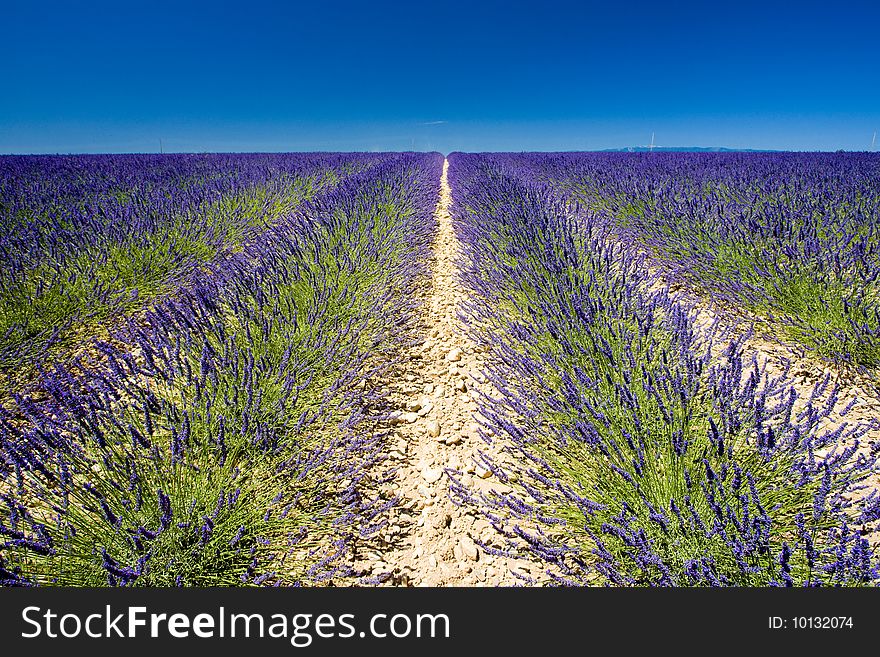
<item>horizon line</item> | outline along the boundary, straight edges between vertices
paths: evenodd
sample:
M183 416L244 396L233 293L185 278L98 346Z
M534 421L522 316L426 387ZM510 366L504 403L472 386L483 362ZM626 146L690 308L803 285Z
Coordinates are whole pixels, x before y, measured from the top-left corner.
M390 149L386 150L368 149L347 149L333 150L317 149L269 150L210 150L150 151L64 151L0 152L0 157L103 155L189 155L212 154L274 154L297 153L437 153L445 155L453 153L469 153L473 154L496 153L621 153L636 154L658 152L698 152L712 154L737 153L880 153L878 150L864 149L805 149L801 150L789 149L709 147L652 147L633 146L595 149L560 149L512 150L508 149L488 150L464 150L456 149L445 152L437 150Z

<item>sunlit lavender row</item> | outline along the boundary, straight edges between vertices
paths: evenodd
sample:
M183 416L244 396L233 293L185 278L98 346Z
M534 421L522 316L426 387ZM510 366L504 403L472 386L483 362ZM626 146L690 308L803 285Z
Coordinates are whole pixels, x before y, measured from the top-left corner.
M378 376L393 361L407 337L414 304L406 294L426 272L442 158L438 154L372 156L226 156L215 158L181 158L167 165L179 174L170 183L165 161L120 158L91 168L92 161L6 162L7 167L60 167L71 179L13 213L4 203L5 221L24 223L18 234L42 235L43 247L26 255L8 246L4 283L42 258L60 264L75 251L124 241L128 225L137 237L182 229L215 211L209 190L219 191L218 227L197 229L219 241L197 268L177 254L161 295L134 313L119 313L86 348L54 360L25 388L7 388L0 413L2 480L0 484L0 578L6 585L291 585L348 577L345 556L354 540L380 524L382 506L365 491L362 480L381 456L382 434L375 432ZM40 173L5 187L6 199L41 193ZM80 246L65 251L47 227L73 231ZM74 172L95 171L93 194L82 190ZM66 209L81 203L73 219L49 209L55 197ZM134 190L124 199L115 199L119 185ZM149 199L167 196L153 215ZM240 171L240 178L228 182L229 171Z
M809 351L833 365L853 366L872 373L880 363L880 155L874 153L688 153L612 154L592 153L516 155L516 163L531 176L552 185L582 207L607 218L619 239L642 249L664 270L668 281L681 283L695 292L719 302L729 312L758 320L763 332Z
M811 390L798 392L786 373L771 375L726 326L697 324L695 307L668 294L667 271L650 258L671 261L677 244L693 255L678 262L671 274L727 291L729 300L759 295L754 288L704 276L727 248L743 251L750 244L778 270L814 284L825 276L844 285L873 285L877 181L876 158L821 156L742 157L559 155L454 155L449 156L456 232L462 244L462 281L471 299L464 311L472 336L490 349L490 377L498 392L482 401L487 440L503 442L508 458L486 462L498 479L513 488L512 494L480 494L457 482L452 491L461 504L477 506L507 538L506 550L484 545L485 550L538 558L553 581L568 585L753 586L861 585L878 583L878 556L869 538L880 515L880 498L867 485L877 469L878 445L868 439L876 421L846 421L852 405L838 407L839 392L828 376ZM855 323L851 330L867 341L873 328ZM818 267L835 261L830 244L839 249L839 264L824 272ZM733 267L732 277L753 275ZM849 288L850 299L867 292Z
M222 261L226 255L298 205L350 175L381 160L378 156L365 154L275 154L138 156L0 157L0 367L17 368L30 363L52 345L68 346L83 335L99 331L107 319L121 312L135 312Z

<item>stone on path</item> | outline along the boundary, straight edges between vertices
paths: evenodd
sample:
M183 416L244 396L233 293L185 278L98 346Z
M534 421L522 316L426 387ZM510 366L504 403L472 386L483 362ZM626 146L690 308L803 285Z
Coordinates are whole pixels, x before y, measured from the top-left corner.
M479 552L478 548L471 538L467 537L463 537L460 541L460 545L462 553L464 556L473 561L478 561Z
M492 476L492 471L485 466L484 464L480 463L475 466L475 475L482 479L487 479Z
M443 473L442 469L438 468L434 469L425 467L422 471L422 476L425 481L430 484L437 482L441 478Z

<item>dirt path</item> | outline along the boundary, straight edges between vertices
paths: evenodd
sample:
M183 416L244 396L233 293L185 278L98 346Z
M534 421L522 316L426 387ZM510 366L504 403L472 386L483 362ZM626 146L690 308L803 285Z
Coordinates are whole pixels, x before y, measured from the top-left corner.
M396 409L389 438L389 466L397 468L393 481L385 485L385 496L398 496L399 502L390 512L389 525L357 551L356 569L389 585L442 586L502 586L523 584L523 578L540 576L539 564L488 554L476 544L478 540L501 549L503 539L475 508L455 506L449 495L449 471L460 473L463 484L476 490L504 493L510 490L481 465L478 455L483 450L498 460L501 449L480 437L476 420L476 393L488 387L482 372L485 360L481 349L463 334L455 312L464 293L457 280L455 264L457 245L449 211L452 196L447 180L448 162L444 162L437 216L439 223L431 266L432 279L423 291L421 324L419 328L425 341L413 348L396 381L392 381L390 398Z

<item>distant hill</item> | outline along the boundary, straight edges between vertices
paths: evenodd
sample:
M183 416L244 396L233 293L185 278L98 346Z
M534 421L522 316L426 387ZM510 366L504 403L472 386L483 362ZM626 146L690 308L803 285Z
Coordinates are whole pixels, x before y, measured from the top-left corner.
M685 146L671 147L662 147L656 146L652 148L645 146L632 146L630 147L604 149L600 152L647 152L651 151L658 152L760 152L764 153L769 152L781 152L776 150L766 149L742 149L719 147L689 147Z

